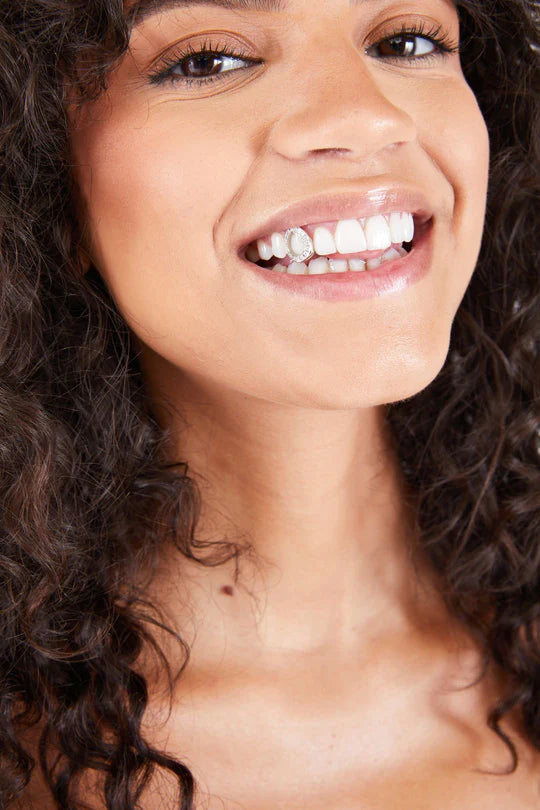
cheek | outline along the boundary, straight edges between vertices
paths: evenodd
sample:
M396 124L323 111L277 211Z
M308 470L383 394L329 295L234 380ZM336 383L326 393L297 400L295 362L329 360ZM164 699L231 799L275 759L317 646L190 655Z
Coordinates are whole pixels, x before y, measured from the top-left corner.
M453 249L457 273L463 272L462 281L465 287L470 279L479 253L484 223L489 170L489 156L490 148L488 131L474 94L463 78L445 81L444 92L434 99L424 120L423 130L420 136L427 145L426 149L446 181L452 187L454 199L451 230L454 241Z
M90 252L120 309L136 312L144 311L150 298L159 310L158 286L172 281L179 295L188 297L210 283L220 283L221 275L214 244L214 230L249 169L250 157L238 134L210 124L202 115L179 115L179 103L172 100L139 110L112 103L120 110L113 116L94 113L91 127L74 134L72 141L73 156L78 167L77 178L85 203L91 238Z

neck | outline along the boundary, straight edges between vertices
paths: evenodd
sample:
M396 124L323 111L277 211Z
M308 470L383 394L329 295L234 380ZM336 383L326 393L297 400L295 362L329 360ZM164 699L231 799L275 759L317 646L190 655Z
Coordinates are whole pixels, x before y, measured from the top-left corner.
M233 576L234 562L216 567L204 567L185 560L175 549L169 549L158 577L158 594L178 592L172 583L190 582L189 599L200 616L216 609L236 639L240 621L244 642L269 649L314 650L330 646L346 647L356 643L359 629L379 621L408 621L419 584L409 556L414 543L414 515L406 500L406 489L382 407L336 411L302 409L250 398L237 392L210 389L182 379L175 388L170 373L158 376L168 380L166 392L152 380L156 418L170 429L169 459L188 461L191 475L197 479L202 499L201 517L195 532L198 540L249 540L256 564L245 566L238 584ZM168 607L176 614L181 609L170 595ZM170 406L162 407L164 392Z

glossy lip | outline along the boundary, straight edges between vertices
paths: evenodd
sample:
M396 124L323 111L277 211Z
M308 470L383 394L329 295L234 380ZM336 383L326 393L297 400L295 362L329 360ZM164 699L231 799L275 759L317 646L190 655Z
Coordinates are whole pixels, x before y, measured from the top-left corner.
M384 263L376 269L356 272L334 273L310 275L294 275L264 268L245 259L243 261L261 282L286 293L322 301L332 301L359 300L379 297L399 291L420 281L428 272L431 267L433 251L433 220L429 220L419 227L413 239L411 251L405 256Z
M250 244L258 239L267 237L273 233L284 231L292 227L303 227L328 222L336 222L342 219L367 217L381 214L406 211L413 214L416 228L424 224L433 217L434 211L426 197L420 190L404 185L387 185L377 187L370 187L363 193L359 191L327 194L308 199L301 200L284 209L257 225L251 232L244 235L238 245L238 255L244 260L245 251Z

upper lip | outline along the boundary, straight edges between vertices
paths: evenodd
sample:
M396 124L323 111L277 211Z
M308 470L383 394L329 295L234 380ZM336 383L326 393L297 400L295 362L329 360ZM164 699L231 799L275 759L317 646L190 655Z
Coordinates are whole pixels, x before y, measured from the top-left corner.
M405 185L385 185L368 188L364 191L346 191L339 193L326 193L307 199L299 200L280 210L255 226L250 233L245 234L241 239L240 248L245 248L256 240L293 227L300 227L325 221L336 221L349 218L361 218L396 211L405 211L413 214L417 226L427 222L433 215L433 208L423 192L418 189Z

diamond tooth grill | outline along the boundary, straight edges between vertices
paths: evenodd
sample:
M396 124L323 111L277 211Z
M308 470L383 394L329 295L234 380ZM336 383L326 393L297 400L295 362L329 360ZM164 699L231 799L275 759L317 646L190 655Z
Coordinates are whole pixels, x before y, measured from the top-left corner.
M285 241L289 258L297 262L302 262L310 258L315 255L313 243L310 237L302 228L295 227L287 230L285 234ZM292 250L291 245L293 235L302 245L302 252L296 253Z

